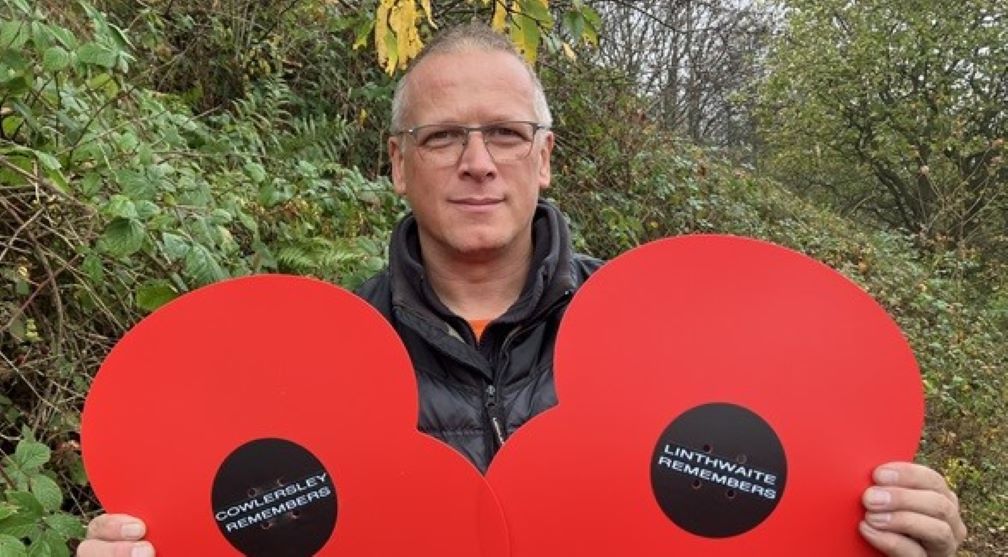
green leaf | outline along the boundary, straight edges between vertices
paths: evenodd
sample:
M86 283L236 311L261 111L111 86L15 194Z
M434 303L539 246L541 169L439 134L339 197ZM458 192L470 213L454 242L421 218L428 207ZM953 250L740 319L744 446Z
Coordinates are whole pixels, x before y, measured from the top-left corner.
M104 268L100 257L93 253L88 253L84 259L81 268L91 283L98 284L104 280Z
M51 552L51 557L70 557L70 550L68 546L68 541L65 536L56 531L51 529L47 529L42 532L41 539L45 541Z
M110 223L99 241L99 247L107 253L115 257L123 257L128 256L138 251L142 248L146 233L144 225L136 219L126 218L117 218Z
M111 197L108 202L101 210L103 214L111 218L134 219L138 216L135 204L130 198L124 195L116 194Z
M156 187L152 182L144 173L132 170L124 169L115 172L116 181L119 185L123 193L132 199L137 200L153 200L156 193Z
M371 17L362 17L357 22L354 28L355 39L352 47L354 50L366 46L375 25L375 20Z
M77 40L72 32L65 28L53 25L49 25L48 29L52 37L66 49L71 50L76 50L77 46Z
M10 106L16 110L32 128L38 128L38 123L31 109L21 101L17 99L10 100Z
M47 170L57 170L62 167L61 163L53 156L47 153L40 151L33 151L36 157L43 167Z
M172 261L176 261L185 257L191 249L191 245L187 239L179 235L168 232L163 232L161 236L161 241L164 252Z
M568 30L571 35L577 39L580 39L584 30L585 20L581 13L577 11L571 11L563 14L562 21L563 26Z
M7 21L0 25L0 48L8 48L16 50L22 48L29 38L29 33L26 22L17 20Z
M210 221L211 223L220 225L229 224L233 218L231 214L227 210L221 209L214 209L210 215Z
M26 471L31 471L38 470L49 461L51 454L49 447L44 444L32 441L23 440L18 443L13 456L13 461L21 468Z
M65 538L72 539L79 539L84 537L86 533L85 528L81 520L74 516L69 514L61 512L44 517L43 522L50 528Z
M602 20L598 12L589 6L584 6L580 12L586 24L582 38L594 45L598 46L598 36L602 29Z
M28 557L54 557L53 551L48 539L40 537L32 541L28 548Z
M8 501L16 506L20 509L17 516L26 518L32 521L36 520L42 516L44 509L32 493L24 491L6 491ZM16 517L12 517L3 523L4 524ZM4 533L1 529L0 533Z
M135 203L138 218L142 220L147 220L154 216L159 215L161 211L160 207L152 201L142 200Z
M4 136L9 138L13 137L16 132L20 128L24 121L23 118L15 116L10 116L2 120L2 127Z
M27 0L12 0L12 4L19 9L22 14L28 16L33 15L33 11L31 6L27 2Z
M80 46L77 52L78 58L82 63L103 67L109 69L113 68L116 63L116 53L108 48L93 41L84 44Z
M63 501L63 497L60 489L56 482L47 476L40 474L29 479L29 489L46 511L51 512L58 510L61 506Z
M82 194L89 197L99 192L102 185L102 175L96 172L90 172L83 177L78 183Z
M0 557L24 557L27 555L25 546L23 544L18 538L7 534L0 534Z
M553 22L552 16L546 4L545 0L519 0L522 12L537 21L531 23L537 23L547 28L551 26Z
M31 90L28 79L25 74L18 74L2 82L2 90L8 95L20 95Z
M203 285L212 283L226 278L226 274L220 266L209 249L202 245L196 244L190 249L185 258L184 267L185 274L195 280L198 284Z
M161 306L177 297L178 293L169 282L162 280L156 280L145 283L138 288L136 295L136 303L139 308L148 311L153 311L157 309Z
M54 72L60 71L66 68L70 62L70 55L65 49L59 46L54 46L47 49L43 55L42 67L47 71Z
M88 85L92 90L104 92L106 96L111 98L118 94L119 90L118 84L111 74L103 72L95 76L88 80Z
M266 178L266 172L262 165L254 162L249 162L244 165L245 172L254 183L257 184L262 183Z
M4 502L0 502L0 521L12 516L17 512L18 508L13 505L9 503Z

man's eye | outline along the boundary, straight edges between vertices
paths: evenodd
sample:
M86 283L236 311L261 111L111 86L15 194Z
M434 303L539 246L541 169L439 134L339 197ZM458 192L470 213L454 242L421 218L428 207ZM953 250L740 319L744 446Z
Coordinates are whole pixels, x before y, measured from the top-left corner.
M497 141L514 142L527 141L526 133L519 129L514 127L502 126L495 126L486 129L484 133L487 137Z
M420 141L424 146L441 146L451 144L459 141L463 134L461 131L454 129L443 129L441 130L432 130L422 137Z

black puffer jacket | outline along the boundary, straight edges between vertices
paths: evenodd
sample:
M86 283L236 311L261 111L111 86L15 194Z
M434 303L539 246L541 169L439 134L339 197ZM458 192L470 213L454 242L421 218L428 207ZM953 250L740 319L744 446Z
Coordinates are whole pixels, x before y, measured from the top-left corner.
M508 435L538 413L556 404L553 376L553 351L558 325L574 291L602 262L572 252L567 225L558 209L541 200L533 220L533 263L523 291L511 309L488 325L478 344L468 323L448 310L432 291L421 264L416 220L410 215L398 224L391 238L389 268L366 282L356 291L390 321L407 347L416 373L420 399L419 429L453 446L483 471Z

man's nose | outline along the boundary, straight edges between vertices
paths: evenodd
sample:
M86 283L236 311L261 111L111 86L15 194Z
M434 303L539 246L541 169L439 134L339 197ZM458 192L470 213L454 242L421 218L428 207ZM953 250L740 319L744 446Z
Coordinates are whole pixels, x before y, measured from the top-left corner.
M473 130L468 133L459 161L460 171L470 174L482 176L495 172L496 168L495 162L489 150L489 145L485 142L482 131Z

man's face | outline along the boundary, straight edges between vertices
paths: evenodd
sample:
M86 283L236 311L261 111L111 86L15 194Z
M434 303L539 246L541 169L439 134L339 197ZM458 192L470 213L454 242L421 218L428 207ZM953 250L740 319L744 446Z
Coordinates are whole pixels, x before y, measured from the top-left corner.
M418 222L424 250L437 249L446 257L471 260L491 258L510 249L520 248L531 240L530 225L540 190L550 184L550 156L553 145L552 132L539 130L535 135L531 153L524 159L508 162L495 161L488 152L481 133L470 132L468 143L455 165L438 165L422 158L413 139L405 135L391 137L388 142L395 191L407 199ZM412 72L408 86L408 103L404 117L405 127L447 123L474 126L503 121L537 121L533 108L533 83L522 63L512 55L502 52L475 50L427 57Z

